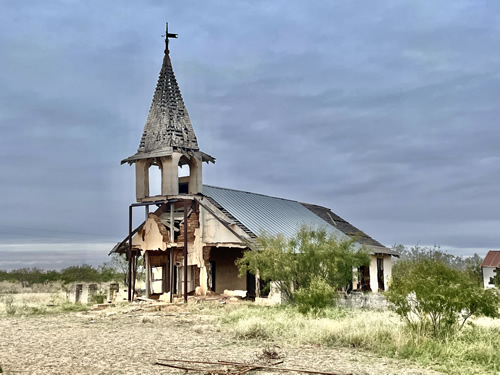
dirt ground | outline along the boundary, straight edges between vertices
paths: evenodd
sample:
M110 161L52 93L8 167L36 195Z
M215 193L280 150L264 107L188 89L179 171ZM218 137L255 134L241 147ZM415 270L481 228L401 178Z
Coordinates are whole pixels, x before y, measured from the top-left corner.
M150 307L130 305L125 308L111 308L99 311L50 315L0 318L0 366L6 374L181 374L186 371L154 365L161 358L192 360L248 362L264 362L256 357L273 343L237 340L230 333L220 329L213 316L185 311L183 307L171 306L161 311L152 311ZM431 370L416 366L408 362L380 357L354 349L336 349L305 346L299 348L283 347L276 350L284 357L279 367L298 368L343 374L440 374ZM222 365L204 365L212 370L211 374L229 374ZM287 372L261 371L257 374L283 374ZM188 367L202 367L196 364L176 363Z

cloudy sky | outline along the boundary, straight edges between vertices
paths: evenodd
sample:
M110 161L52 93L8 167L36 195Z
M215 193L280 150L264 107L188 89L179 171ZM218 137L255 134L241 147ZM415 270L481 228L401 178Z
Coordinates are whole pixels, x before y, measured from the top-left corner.
M170 46L174 69L202 150L216 157L218 163L204 167L204 183L288 198L326 206L384 244L438 245L454 254L465 255L500 248L500 104L500 1L316 1L123 1L25 0L2 2L0 20L0 268L9 269L24 265L54 268L82 262L95 264L106 260L107 251L127 234L127 206L135 200L133 168L119 162L136 151L162 62L165 20L171 31L180 35Z

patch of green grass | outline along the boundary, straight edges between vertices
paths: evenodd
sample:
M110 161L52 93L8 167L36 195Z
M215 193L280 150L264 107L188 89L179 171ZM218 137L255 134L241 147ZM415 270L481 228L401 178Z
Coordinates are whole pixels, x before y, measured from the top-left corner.
M482 327L470 324L456 334L439 339L427 336L419 335L407 329L397 316L390 312L381 312L361 310L345 310L337 308L326 309L324 316L302 315L294 308L289 306L269 307L248 306L226 311L219 319L223 328L231 332L239 339L267 341L291 345L300 345L309 344L330 347L348 347L371 351L383 356L410 360L446 373L479 374L498 374L500 367L500 336L498 328Z
M65 302L57 307L63 312L73 312L88 311L90 307L87 305L77 302L78 303Z

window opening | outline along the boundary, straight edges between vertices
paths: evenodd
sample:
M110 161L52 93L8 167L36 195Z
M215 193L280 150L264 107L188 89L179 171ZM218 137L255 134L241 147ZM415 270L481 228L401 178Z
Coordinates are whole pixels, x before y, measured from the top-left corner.
M211 291L215 292L216 273L215 271L216 269L215 265L215 261L211 261L209 262L208 277L208 287Z
M381 258L377 258L377 269L378 289L382 291L384 291L385 290L384 285L383 259Z
M162 182L161 169L156 165L151 165L149 168L149 196L154 196L161 195L161 188Z
M81 297L82 295L83 289L83 285L81 284L77 284L75 288L75 302L80 302Z
M163 274L164 270L163 266L158 266L160 267L152 267L152 293L155 294L161 294L164 292L163 287Z

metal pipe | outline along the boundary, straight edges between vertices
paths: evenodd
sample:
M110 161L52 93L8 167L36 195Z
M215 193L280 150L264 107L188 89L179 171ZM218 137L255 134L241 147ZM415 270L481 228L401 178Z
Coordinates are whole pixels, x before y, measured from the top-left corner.
M139 254L135 253L133 255L133 264L132 283L132 300L134 299L135 293L136 278L137 274L137 269L138 255Z
M173 248L170 248L170 260L169 264L170 268L170 303L174 302L173 301L174 283L174 267L173 263L174 259Z
M170 249L170 260L169 264L170 268L170 303L174 302L173 301L174 283L174 251L172 247ZM174 203L170 203L169 205L170 211L170 243L174 243L175 239L174 232Z
M188 254L187 243L188 229L187 208L188 210L187 200L184 200L184 303L187 303L188 298L187 294L188 286L187 281L188 283L187 277L188 273L187 269L188 265Z
M150 263L149 252L147 251L145 251L144 256L145 260L146 274L146 298L150 298L151 296L151 268Z
M131 236L132 230L132 206L129 206L129 240L128 259L129 263L128 268L128 302L132 301L132 234Z

